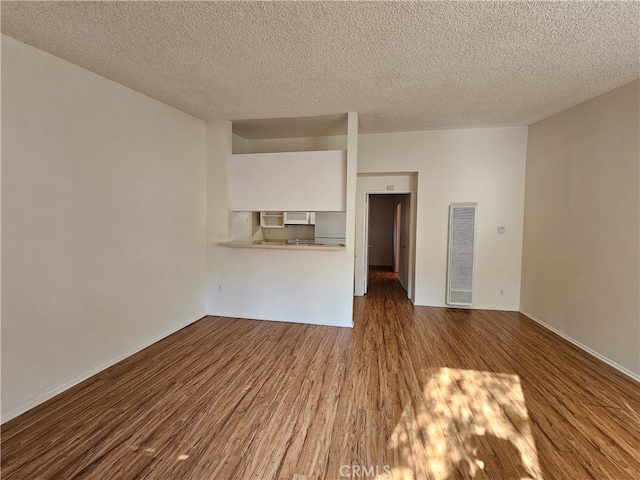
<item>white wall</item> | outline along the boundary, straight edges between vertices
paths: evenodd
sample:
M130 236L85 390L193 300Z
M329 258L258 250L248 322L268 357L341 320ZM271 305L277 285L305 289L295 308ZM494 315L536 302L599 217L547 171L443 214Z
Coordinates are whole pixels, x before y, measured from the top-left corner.
M229 260L227 256L229 248L218 247L218 243L233 240L229 237L232 220L228 207L229 203L228 187L229 177L228 165L232 154L232 123L223 119L206 123L206 141L207 229L207 314L216 314L217 285L222 283L221 273L225 270Z
M352 327L354 233L353 228L347 230L347 249L335 251L274 250L223 247L218 244L229 240L228 183L228 164L231 160L232 144L240 141L233 139L230 122L210 122L207 127L207 174L208 196L207 202L209 226L208 245L208 265L207 312L212 315ZM347 222L352 222L355 208L355 184L357 157L357 130L349 138L350 142L347 157ZM269 144L277 149L298 144L290 139L280 139ZM354 127L353 113L349 115L352 132ZM222 285L222 291L218 291L218 285ZM357 116L354 123L357 129Z
M241 154L248 153L249 144L248 140L236 134L232 134L232 153L237 154Z
M213 247L217 261L214 269L209 293L211 298L209 314L245 318L340 326L352 326L353 278L353 261L348 250L336 251L274 250L221 247ZM223 292L216 292L217 283L223 286Z
M2 420L6 420L193 321L205 315L206 216L205 211L205 124L201 121L104 78L3 35L2 50Z
M478 202L478 230L475 281L474 308L513 310L519 309L524 190L527 127L498 128L431 131L360 135L358 173L397 172L418 172L416 216L415 299L416 305L445 306L448 227L448 206L455 202ZM506 235L497 235L496 230L499 225L506 226ZM499 296L499 289L504 289L504 296Z
M636 81L530 126L527 168L521 310L600 355L640 377L640 82Z
M347 150L347 136L343 135L331 136L309 137L282 138L266 139L245 139L234 134L233 137L233 153L266 153L325 150Z

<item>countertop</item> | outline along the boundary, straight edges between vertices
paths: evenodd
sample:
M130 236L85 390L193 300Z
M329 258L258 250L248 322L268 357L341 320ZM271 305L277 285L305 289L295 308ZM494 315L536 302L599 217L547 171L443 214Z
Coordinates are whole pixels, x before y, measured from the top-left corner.
M243 248L266 249L299 250L313 250L336 251L341 251L346 249L346 245L322 244L308 244L304 243L292 244L288 244L283 241L267 241L250 243L252 242L239 242L232 241L228 242L223 242L218 245L226 247Z

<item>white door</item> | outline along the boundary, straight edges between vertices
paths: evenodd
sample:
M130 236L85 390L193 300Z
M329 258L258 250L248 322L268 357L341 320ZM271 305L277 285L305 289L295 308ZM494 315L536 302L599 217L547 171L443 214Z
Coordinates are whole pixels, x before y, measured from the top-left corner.
M364 277L363 281L364 285L364 294L367 294L368 290L368 281L369 259L369 193L365 194L364 211L363 213L365 225L364 232L364 246L365 244L363 261L364 267Z
M402 206L398 196L396 196L395 199L394 229L393 246L394 250L393 257L393 270L395 273L399 273L400 267L400 248L401 228L401 224Z
M410 217L410 208L409 195L402 195L401 198L400 208L401 212L400 229L400 240L399 244L400 248L399 275L399 280L403 288L408 292L409 259L409 253Z

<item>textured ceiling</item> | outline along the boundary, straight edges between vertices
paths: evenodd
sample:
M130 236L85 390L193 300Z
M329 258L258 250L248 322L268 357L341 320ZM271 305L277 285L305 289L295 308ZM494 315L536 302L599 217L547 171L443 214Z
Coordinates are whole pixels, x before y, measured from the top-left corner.
M530 124L640 77L640 2L571 2L2 2L2 32L203 119L221 118L230 120L301 117L359 111L362 133Z

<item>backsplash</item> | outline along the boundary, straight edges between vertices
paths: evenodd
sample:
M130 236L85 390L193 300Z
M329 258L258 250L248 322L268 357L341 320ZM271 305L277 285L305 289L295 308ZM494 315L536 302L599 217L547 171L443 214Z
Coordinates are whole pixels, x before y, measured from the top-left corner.
M283 228L263 228L262 231L265 240L280 240L295 239L306 240L308 239L313 240L315 237L315 227L312 225L288 225Z

